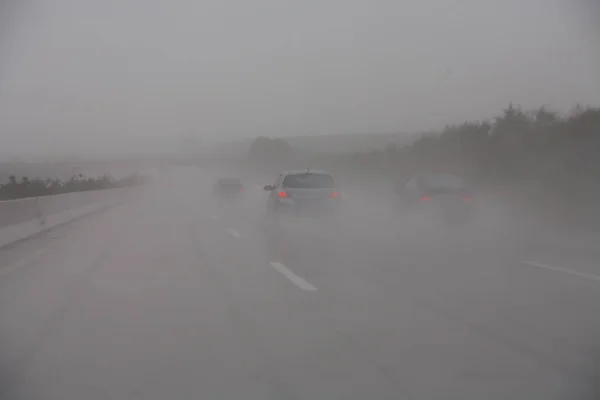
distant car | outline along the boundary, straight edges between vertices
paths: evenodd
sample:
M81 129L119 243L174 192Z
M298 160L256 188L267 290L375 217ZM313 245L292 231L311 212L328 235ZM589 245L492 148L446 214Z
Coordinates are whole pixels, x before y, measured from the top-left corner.
M468 221L472 215L474 209L472 192L464 180L454 175L444 173L440 174L427 173L417 175L408 181L399 193L404 204L406 206L413 210L418 209L424 209L431 210L436 213L439 212L444 220L449 223L459 223Z
M241 179L237 178L221 178L216 181L213 185L213 189L214 193L219 199L224 200L236 199L240 197L243 193L244 189Z
M288 171L280 174L274 184L265 186L263 190L270 191L267 203L267 215L273 216L282 214L306 216L335 216L341 204L341 195L339 189L336 185L333 178L330 174L324 172L307 169L299 171Z

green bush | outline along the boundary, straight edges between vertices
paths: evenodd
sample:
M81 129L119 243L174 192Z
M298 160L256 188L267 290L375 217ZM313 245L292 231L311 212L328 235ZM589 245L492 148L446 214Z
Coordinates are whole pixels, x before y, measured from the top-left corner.
M119 179L113 179L110 175L105 175L95 178L87 177L82 174L78 174L63 182L62 180L49 178L43 179L38 178L30 180L28 177L23 177L19 180L12 174L6 184L0 184L0 198L5 200L45 196L66 193L97 190L135 186L143 183L144 179L138 175L134 175Z

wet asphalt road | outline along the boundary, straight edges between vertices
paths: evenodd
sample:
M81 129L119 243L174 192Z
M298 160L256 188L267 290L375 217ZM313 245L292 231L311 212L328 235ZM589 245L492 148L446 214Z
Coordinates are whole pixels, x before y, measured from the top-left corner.
M493 201L478 204L477 217L471 225L450 230L434 219L392 211L388 203L355 188L344 193L344 209L340 221L287 221L276 227L263 223L266 195L256 186L267 182L248 182L243 203L219 205L210 194L215 173L190 167L166 171L156 183L139 190L120 206L84 218L0 251L0 399L109 399L524 399L593 398L598 374L600 275L600 241L592 235L555 232L514 221Z

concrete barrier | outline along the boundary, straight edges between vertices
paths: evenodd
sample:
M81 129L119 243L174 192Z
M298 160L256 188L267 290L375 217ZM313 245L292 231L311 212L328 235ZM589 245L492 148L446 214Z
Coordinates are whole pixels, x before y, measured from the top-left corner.
M0 201L0 247L6 246L85 215L119 203L125 199L125 194L132 189L121 188L113 189L70 193L34 198Z

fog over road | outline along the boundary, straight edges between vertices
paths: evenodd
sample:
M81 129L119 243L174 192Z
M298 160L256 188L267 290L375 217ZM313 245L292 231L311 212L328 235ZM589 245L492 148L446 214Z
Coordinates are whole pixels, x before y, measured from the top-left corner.
M451 230L432 220L392 212L388 198L354 188L342 191L344 208L339 222L303 221L270 228L263 221L266 194L258 187L271 181L246 181L245 201L235 206L217 203L212 196L212 183L220 172L184 167L163 171L157 182L141 189L126 202L0 251L0 398L37 400L104 399L525 399L592 398L600 339L597 305L600 300L600 253L594 237L568 235L512 221L499 204L482 199L473 225Z

